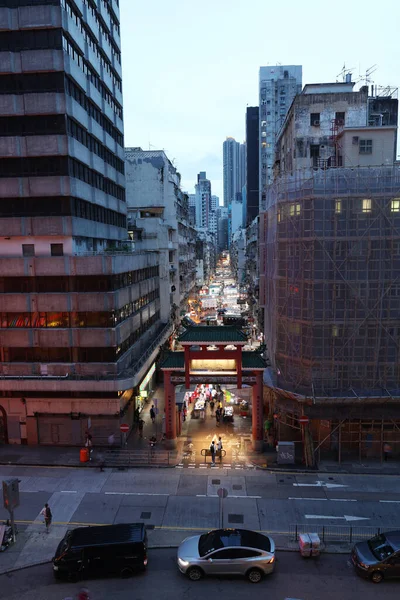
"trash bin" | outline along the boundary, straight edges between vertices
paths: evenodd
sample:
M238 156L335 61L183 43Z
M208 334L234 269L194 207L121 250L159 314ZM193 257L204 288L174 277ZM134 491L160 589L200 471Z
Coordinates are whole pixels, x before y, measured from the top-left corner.
M320 552L320 540L319 536L315 533L309 533L307 534L301 534L299 537L299 547L301 556L306 557L319 556Z
M86 448L81 448L80 453L80 462L84 463L89 461L89 449L85 447Z

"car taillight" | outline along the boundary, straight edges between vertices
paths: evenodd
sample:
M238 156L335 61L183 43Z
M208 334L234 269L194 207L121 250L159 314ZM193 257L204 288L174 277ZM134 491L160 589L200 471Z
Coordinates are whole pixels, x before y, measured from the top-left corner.
M148 561L147 557L145 557L143 562L144 566L147 566L148 562Z

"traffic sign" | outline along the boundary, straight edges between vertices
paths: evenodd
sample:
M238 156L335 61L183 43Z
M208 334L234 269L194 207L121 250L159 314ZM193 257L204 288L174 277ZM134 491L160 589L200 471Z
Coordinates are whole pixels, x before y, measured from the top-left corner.
M302 415L304 416L299 417L299 422L301 425L305 425L309 423L309 419L308 416Z
M128 424L124 423L120 425L120 430L122 433L126 433L128 432L130 428Z
M225 488L219 488L217 491L217 495L221 498L226 498L228 495L228 490Z

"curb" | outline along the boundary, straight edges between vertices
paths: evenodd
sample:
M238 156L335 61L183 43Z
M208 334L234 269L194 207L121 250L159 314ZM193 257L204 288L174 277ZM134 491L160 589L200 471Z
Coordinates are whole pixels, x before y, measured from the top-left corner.
M10 568L11 569L0 570L0 576L10 573L17 572L22 570L31 568L51 563L51 560L44 560L40 561L36 561L28 565L19 566ZM179 547L179 544L156 544L147 546L149 550L155 550L174 549ZM321 555L328 554L345 554L349 555L351 553L347 550L343 550L339 549L335 551L330 550L325 548L326 549L321 550ZM280 546L276 546L276 550L280 552L286 552L299 553L299 548L293 548Z
M313 468L307 469L302 468L286 470L276 467L269 466L264 467L255 463L249 459L249 463L258 470L266 472L292 475L302 474L337 475L366 475L383 476L398 477L400 474L400 469L396 472L383 472L378 470L374 471L358 471L338 470L326 471ZM0 466L25 467L63 468L78 468L101 469L98 464L77 463L75 464L34 463L22 462L0 461ZM174 464L157 465L153 464L123 465L105 465L103 469L170 469L176 467L178 463Z

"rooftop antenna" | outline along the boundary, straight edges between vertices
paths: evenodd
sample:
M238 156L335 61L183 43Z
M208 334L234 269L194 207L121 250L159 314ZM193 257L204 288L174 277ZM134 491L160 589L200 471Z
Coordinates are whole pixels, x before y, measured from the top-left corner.
M341 78L343 83L351 81L351 77L354 70L354 68L346 68L345 63L344 63L341 71L336 77L336 82L339 83L338 79Z
M364 83L368 86L373 80L371 79L371 75L377 70L378 66L375 64L368 69L366 70L365 75L363 79Z
M151 148L155 148L155 146L153 146L149 141L149 150L151 150Z

